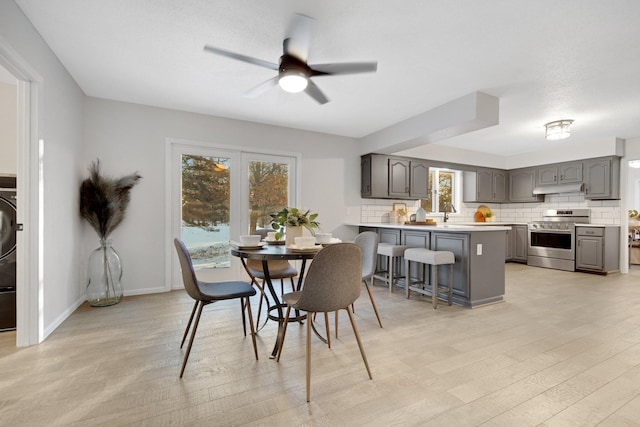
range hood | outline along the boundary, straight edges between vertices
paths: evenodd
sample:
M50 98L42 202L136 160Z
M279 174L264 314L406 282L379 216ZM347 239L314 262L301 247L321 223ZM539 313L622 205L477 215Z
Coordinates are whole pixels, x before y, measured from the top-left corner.
M543 194L550 194L569 193L584 192L584 183L577 183L575 184L563 184L540 186L536 187L532 190L534 195Z

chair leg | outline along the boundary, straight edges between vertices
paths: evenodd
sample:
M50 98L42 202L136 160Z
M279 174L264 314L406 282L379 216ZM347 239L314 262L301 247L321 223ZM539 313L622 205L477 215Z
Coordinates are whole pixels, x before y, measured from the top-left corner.
M448 305L450 306L452 305L453 287L453 264L450 264L450 275L449 280L448 299Z
M349 311L347 307L347 312L354 332L361 355L370 379L372 379L372 376L370 370L364 350L360 338L355 321L352 314Z
M186 339L189 330L193 320L196 310L198 306L198 301L195 301L189 320L184 333L183 338L180 345L180 348L182 348Z
M329 321L328 314L326 311L324 314L326 331L327 337L327 342L329 350L331 348L330 335Z
M286 333L291 307L287 305L287 308L284 321L281 341L279 344L278 352L277 354L276 361L279 362L281 354L283 349ZM308 326L311 322L309 318L309 314L308 313L307 320L307 321Z
M258 308L258 311L256 321L256 330L260 329L259 328L260 316L261 318L262 303L264 296L264 291L263 286L260 285L255 278L252 277L252 285L256 286L258 289L260 293Z
M241 310L243 329L244 336L246 337L246 326L245 309L249 309L250 311L249 302L247 298L246 305L245 307L245 303L244 298L240 298Z
M395 271L394 272L395 261L394 257L390 256L388 258L388 264L387 268L388 272L388 276L389 288L390 292L393 292Z
M306 388L307 402L311 401L310 400L310 388L311 366L311 322L307 322L306 341Z
M410 287L411 283L410 278L410 261L406 259L405 260L405 288L406 298L410 300Z
M247 298L240 298L242 299L246 299L247 314L248 314L249 319L249 323L251 331L251 336L256 360L259 360L258 356L256 338L256 333L253 322L251 306L250 305L250 301L249 297L245 297ZM243 319L244 317L244 310L243 312ZM245 335L246 337L246 332Z
M337 340L338 338L338 322L339 312L338 309L335 313L335 336Z
M373 296L366 280L363 280L366 289L369 295L372 305L378 321L380 327L382 328L382 324L381 321L374 298Z
M205 304L201 301L195 303L199 305L198 311L190 337L187 349L186 350L181 369L180 374L180 378L182 378L190 353L199 322L201 316L202 310Z
M433 273L433 279L431 287L432 289L432 304L434 309L437 309L438 299L438 272L439 268L437 265L432 267Z

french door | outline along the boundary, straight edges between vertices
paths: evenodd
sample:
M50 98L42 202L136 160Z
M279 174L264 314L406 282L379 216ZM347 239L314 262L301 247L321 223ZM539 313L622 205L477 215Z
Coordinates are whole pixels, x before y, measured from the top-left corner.
M171 288L182 288L182 278L172 241L175 236L184 241L191 254L194 266L200 279L210 281L244 279L246 275L238 260L229 254L230 241L238 241L240 235L253 233L258 228L269 228L269 214L287 206L295 204L297 156L275 155L238 151L227 148L216 148L172 142L170 152L170 185L171 189L170 214Z

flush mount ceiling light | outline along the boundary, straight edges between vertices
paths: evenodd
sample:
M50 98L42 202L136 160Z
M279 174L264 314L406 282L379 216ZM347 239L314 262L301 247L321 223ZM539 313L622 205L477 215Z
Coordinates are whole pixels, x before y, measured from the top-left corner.
M545 124L545 128L546 130L545 135L546 139L551 140L556 140L568 138L570 135L570 126L573 122L573 120L557 120Z
M631 160L633 161L629 161L629 166L633 168L640 168L640 160Z

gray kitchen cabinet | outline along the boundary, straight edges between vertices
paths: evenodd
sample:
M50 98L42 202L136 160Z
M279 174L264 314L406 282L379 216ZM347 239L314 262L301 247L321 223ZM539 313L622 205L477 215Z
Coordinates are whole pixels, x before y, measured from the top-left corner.
M412 199L429 198L429 166L427 162L418 160L410 160L394 157L390 157L388 161L389 166L389 188L388 193L390 197Z
M411 159L410 164L409 196L418 199L426 199L430 198L429 177L429 165L426 161L412 160Z
M506 232L505 247L505 261L511 261L513 257L514 237L513 226L512 229Z
M592 227L576 226L576 270L604 273L619 270L619 227L615 226Z
M511 230L507 232L505 258L506 261L519 262L527 263L528 245L528 230L526 225L512 225Z
M361 156L361 198L387 198L414 200L429 197L429 165L426 161L379 154L369 154Z
M557 177L558 173L557 165L545 165L537 168L537 176L536 185L553 185L558 183Z
M513 255L511 259L514 261L523 262L527 263L528 247L528 229L526 225L512 225L513 239Z
M456 261L453 268L453 293L464 298L469 298L469 235L461 233L444 233L434 232L431 236L431 246L432 250L453 252ZM449 278L450 270L442 267L439 271L439 282L444 283L449 283Z
M583 183L583 162L573 162L571 163L563 163L558 166L559 179L559 183L562 184Z
M536 168L522 168L520 169L516 169L509 171L509 202L537 202L544 201L544 195L534 195L533 190L536 185Z
M475 171L465 171L463 174L463 202L505 202L507 193L507 172L502 170L492 169L478 169Z
M388 196L398 198L408 198L410 194L410 161L405 159L389 157L388 162L389 175L388 188Z
M593 159L584 161L585 177L585 198L598 200L609 199L619 199L619 169L620 161L619 157L609 157L605 158Z
M388 156L376 154L361 155L361 198L389 198L388 189L389 174L388 171Z
M547 185L562 184L581 183L583 180L583 162L571 162L569 163L551 164L538 167L537 176L537 185Z
M361 156L361 197L370 197L372 194L372 160L371 156Z

